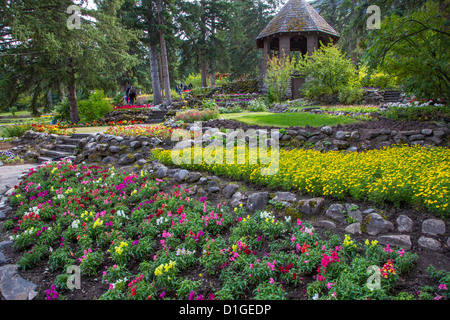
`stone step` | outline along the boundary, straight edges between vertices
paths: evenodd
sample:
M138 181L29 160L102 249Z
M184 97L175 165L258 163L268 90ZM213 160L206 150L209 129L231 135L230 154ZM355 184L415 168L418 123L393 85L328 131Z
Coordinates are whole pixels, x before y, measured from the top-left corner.
M86 138L90 136L92 134L83 134L79 133L75 133L70 136L71 139L80 140L84 138Z
M70 144L56 144L54 149L52 150L58 151L69 152L73 153L76 147L76 145Z
M72 156L72 152L57 151L55 150L41 149L41 150L40 154L44 156L53 157L51 158L63 157Z
M76 146L81 139L73 139L69 137L64 137L62 140L64 145L71 145Z

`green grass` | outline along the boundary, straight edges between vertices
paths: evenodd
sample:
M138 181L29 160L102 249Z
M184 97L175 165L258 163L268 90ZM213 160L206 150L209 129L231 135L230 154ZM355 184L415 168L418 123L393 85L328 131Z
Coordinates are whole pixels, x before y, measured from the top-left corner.
M307 125L314 127L319 127L327 125L332 126L339 124L348 124L357 122L356 120L345 117L331 116L317 114L303 113L283 113L256 112L252 113L245 113L223 114L222 116L226 119L241 121L250 125L270 126L281 127L287 127L296 126L303 127Z
M17 111L15 114L15 116L22 116L27 115L31 117L31 113L28 111ZM1 118L2 117L5 116L12 116L12 113L10 112L4 112L0 113Z

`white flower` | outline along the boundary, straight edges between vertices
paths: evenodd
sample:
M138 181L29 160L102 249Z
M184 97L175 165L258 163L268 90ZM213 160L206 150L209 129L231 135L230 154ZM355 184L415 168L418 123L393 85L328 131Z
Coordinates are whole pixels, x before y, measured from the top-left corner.
M319 298L319 296L317 292L313 297L312 299L314 300L318 300Z
M77 229L79 225L80 221L78 219L74 221L73 221L71 225L71 226L73 229Z

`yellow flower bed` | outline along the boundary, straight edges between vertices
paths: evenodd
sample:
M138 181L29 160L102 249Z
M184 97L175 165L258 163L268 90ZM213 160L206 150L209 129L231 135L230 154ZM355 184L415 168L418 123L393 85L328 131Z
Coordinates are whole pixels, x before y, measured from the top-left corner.
M396 205L407 204L424 207L445 217L450 214L449 201L450 173L450 149L439 147L430 148L421 146L396 146L379 150L372 150L358 153L332 152L323 153L315 150L290 150L280 149L279 154L279 168L277 173L273 175L261 175L261 168L268 167L259 163L249 164L248 149L245 164L227 164L224 151L224 159L222 164L208 164L204 162L198 165L193 156L192 164L182 164L181 166L191 169L209 171L215 174L238 179L243 179L263 185L280 189L297 189L306 194L330 196L340 199L348 197L358 200L368 200L380 203L385 202L390 202ZM157 159L164 163L169 165L173 164L170 150L155 149L154 154Z

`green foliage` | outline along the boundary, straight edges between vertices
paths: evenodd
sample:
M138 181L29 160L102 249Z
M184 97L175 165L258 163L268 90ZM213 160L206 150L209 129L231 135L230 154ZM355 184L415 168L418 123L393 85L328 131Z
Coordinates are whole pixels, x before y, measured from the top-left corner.
M251 100L248 105L248 111L253 112L260 112L267 111L267 107L263 99L253 99L255 100Z
M450 53L448 49L450 45L450 38L448 32L448 20L442 7L447 6L441 2L433 1L428 1L420 9L405 15L401 15L394 13L382 21L381 29L371 31L368 38L366 51L364 59L372 69L380 69L385 72L397 76L404 86L404 90L409 93L415 94L420 98L441 98L450 99Z
M78 101L78 106L81 119L86 122L91 122L99 119L103 117L108 113L113 110L113 109L106 97L103 90L98 90L91 95L88 100L82 100Z
M323 46L318 50L315 51L312 55L308 55L298 61L296 68L300 75L306 78L306 83L304 84L302 92L308 98L314 100L327 95L338 95L340 103L350 104L361 100L363 92L361 88L361 80L356 67L351 60L344 55L339 49L331 44L327 46Z
M296 65L296 61L295 56L291 59L274 56L268 62L266 75L265 82L267 86L268 94L268 98L270 103L275 102L281 102L287 91L290 85L291 81L291 75L295 65Z
M15 107L11 107L9 110L14 117L17 111L18 111L17 107L13 106Z
M10 125L2 127L0 133L1 137L9 138L14 137L20 137L27 131L32 129L32 126L29 124L26 124L22 125Z
M421 107L413 106L392 106L385 110L381 114L387 118L404 121L448 121L450 118L450 108L447 106L438 106L431 105L427 106L419 106Z

